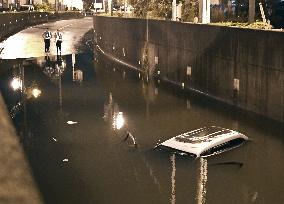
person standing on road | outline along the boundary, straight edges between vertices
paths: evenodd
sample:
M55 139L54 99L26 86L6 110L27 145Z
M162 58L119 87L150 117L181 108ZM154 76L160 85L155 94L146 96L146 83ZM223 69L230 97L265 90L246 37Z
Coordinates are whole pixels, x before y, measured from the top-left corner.
M61 54L61 50L62 38L62 34L59 30L58 28L55 34L55 39L57 51L57 56L60 51L60 56Z
M42 36L43 36L45 45L45 53L49 52L50 44L50 39L52 38L52 34L49 30L49 28L47 28L45 32L44 32Z

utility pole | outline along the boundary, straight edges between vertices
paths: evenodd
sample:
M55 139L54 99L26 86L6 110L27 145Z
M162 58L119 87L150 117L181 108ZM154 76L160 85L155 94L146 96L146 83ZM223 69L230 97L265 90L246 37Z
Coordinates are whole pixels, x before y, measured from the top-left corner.
M199 0L199 19L200 23L210 23L210 0Z
M58 12L58 0L55 0L55 12Z
M176 9L176 0L173 0L172 3L172 21L176 21L177 14Z
M255 20L255 0L249 0L249 20L248 18L249 23L253 23Z
M112 0L108 0L108 12L112 17Z
M127 2L127 0L124 0L124 15L126 16Z

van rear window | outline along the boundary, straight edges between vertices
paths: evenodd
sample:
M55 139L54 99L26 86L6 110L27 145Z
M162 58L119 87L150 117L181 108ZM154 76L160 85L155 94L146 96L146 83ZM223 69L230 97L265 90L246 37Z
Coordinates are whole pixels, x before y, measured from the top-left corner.
M228 151L226 150L232 149L241 145L245 140L242 138L239 138L232 140L221 144L213 147L203 152L202 152L200 156L207 156L223 152L224 151Z

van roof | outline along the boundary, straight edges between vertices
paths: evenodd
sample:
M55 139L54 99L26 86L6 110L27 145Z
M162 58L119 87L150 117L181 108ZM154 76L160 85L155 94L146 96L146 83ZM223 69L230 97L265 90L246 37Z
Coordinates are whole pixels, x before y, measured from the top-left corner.
M236 139L241 139L248 140L248 137L240 133L233 130L223 128L214 126L210 126L212 127L205 127L181 134L170 139L160 144L160 145L188 153L193 154L197 157L201 157L199 156L205 151L213 147L215 147L226 142Z

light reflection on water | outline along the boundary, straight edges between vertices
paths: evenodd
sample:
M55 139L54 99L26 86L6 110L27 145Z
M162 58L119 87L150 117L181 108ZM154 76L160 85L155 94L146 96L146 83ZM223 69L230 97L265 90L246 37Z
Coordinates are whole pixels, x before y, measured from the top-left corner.
M284 172L283 156L284 152L283 132L248 123L246 118L238 117L233 113L190 96L177 97L175 92L154 81L146 81L136 73L122 72L117 67L115 73L112 68L94 67L89 56L83 54L74 56L76 60L70 55L59 58L54 56L31 60L27 62L11 61L5 65L0 63L1 73L1 90L14 119L18 133L22 138L36 179L47 203L137 203L177 203L281 203L284 199L282 192L284 181L278 177ZM212 125L221 126L230 129L234 129L247 135L255 141L238 149L211 158L196 160L151 149L159 139L163 141L179 134L202 127ZM25 64L25 86L31 86L34 80L43 93L36 99L24 100L19 92L15 92L11 89L9 81L15 74L18 64ZM137 150L123 141L128 130L139 143ZM244 163L241 168L231 165L210 165L211 163L235 161ZM74 79L75 70L81 70L84 77L81 82ZM69 126L68 121L77 122Z
M197 197L197 202L198 204L202 204L206 203L206 187L208 172L208 167L207 160L204 158L200 158L199 161L200 161L200 165L198 179L198 183L197 190L198 188Z
M110 91L109 95L109 99L108 97L107 103L104 104L104 113L103 118L106 122L110 122L112 124L112 128L115 130L119 130L120 129L124 126L125 120L123 113L119 111L119 105L113 101L112 93Z
M176 191L175 193L176 189L175 184L176 180L175 182L176 171L175 158L175 154L173 154L170 158L172 166L171 182L171 200L170 198L171 204L175 204L176 202Z

